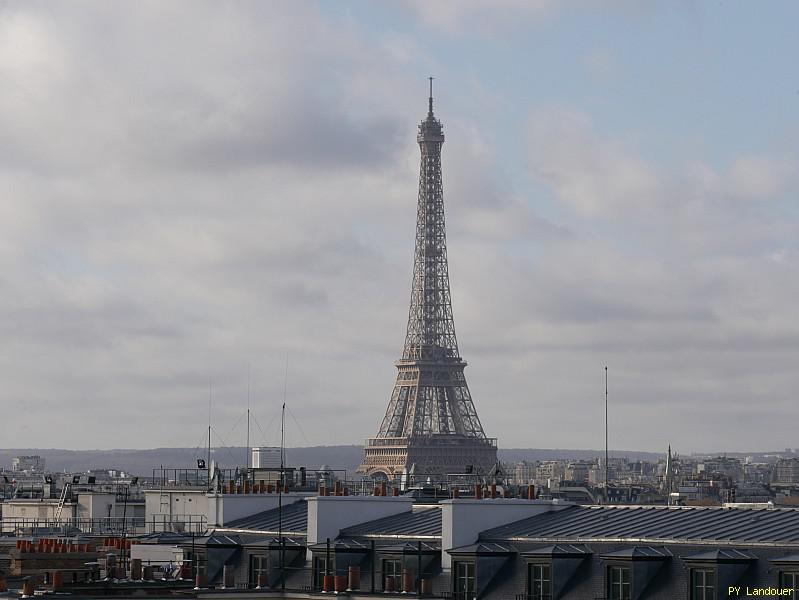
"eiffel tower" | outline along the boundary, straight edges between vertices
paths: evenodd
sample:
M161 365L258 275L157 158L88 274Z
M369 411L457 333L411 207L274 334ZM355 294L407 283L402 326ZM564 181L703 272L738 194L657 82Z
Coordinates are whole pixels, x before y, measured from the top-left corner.
M407 331L402 358L396 363L398 372L393 392L377 436L367 440L364 459L357 471L369 477L390 479L425 476L441 476L451 473L468 473L487 474L497 463L496 439L486 437L466 382L464 371L466 363L459 355L452 312L447 258L441 163L441 150L444 140L442 125L433 114L432 78L430 78L429 111L419 126L417 138L421 151L421 157L413 277Z

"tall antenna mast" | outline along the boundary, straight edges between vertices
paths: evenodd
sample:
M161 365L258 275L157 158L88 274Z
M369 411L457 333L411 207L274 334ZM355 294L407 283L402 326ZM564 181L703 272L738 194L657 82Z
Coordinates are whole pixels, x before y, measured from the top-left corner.
M608 436L608 367L605 365L605 504L608 504L609 468Z
M281 477L282 479L284 464L284 426L286 402L287 390L287 382L289 363L288 352L286 356L284 376L283 399L281 418L281 444L280 448L281 472Z
M210 488L211 482L211 418L212 396L212 381L210 376L209 378L209 393L208 416L208 441L207 460L206 467L208 475L208 485Z
M285 367L284 378L283 401L281 415L281 432L280 455L280 480L278 488L278 537L280 553L279 558L281 589L285 589L284 566L284 557L285 545L282 534L282 495L284 484L284 458L285 454L284 447L284 433L286 402L287 381L288 369L288 355L287 353Z
M250 374L251 368L249 362L248 364L247 396L247 423L246 446L246 461L248 472L251 465L250 431Z

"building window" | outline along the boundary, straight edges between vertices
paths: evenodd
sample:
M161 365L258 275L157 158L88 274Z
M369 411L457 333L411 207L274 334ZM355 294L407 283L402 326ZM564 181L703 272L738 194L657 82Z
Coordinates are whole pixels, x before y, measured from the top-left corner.
M314 588L318 590L322 590L324 585L324 577L326 573L330 575L335 575L335 558L332 554L328 563L326 565L326 556L316 556L313 560L313 578Z
M382 561L383 569L383 589L386 590L401 591L402 560L387 559Z
M617 566L610 566L608 569L608 596L609 600L631 600L631 576L629 567Z
M551 565L542 563L530 563L528 566L528 597L532 600L551 600Z
M799 600L799 571L781 571L779 574L779 584L780 588L790 588L793 590L789 596L783 596L791 600Z
M455 600L472 600L475 596L475 564L472 562L456 562L453 569L454 577L454 596Z
M256 587L258 584L258 579L260 575L267 575L268 569L268 557L260 555L250 555L249 572L249 583L250 587Z
M691 569L691 600L716 600L715 592L716 584L715 569L700 569Z

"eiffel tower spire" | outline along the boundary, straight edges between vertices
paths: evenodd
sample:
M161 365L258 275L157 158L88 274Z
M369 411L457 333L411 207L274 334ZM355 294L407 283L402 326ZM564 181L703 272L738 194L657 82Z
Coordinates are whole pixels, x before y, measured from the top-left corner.
M433 113L432 78L430 78L429 111L419 126L417 138L421 154L413 276L407 330L402 357L396 364L398 372L393 392L377 436L368 440L364 460L358 472L392 478L398 474L412 470L417 474L434 475L461 472L471 467L486 473L496 462L496 441L486 437L472 400L464 374L465 363L460 356L454 328L448 270L441 163L441 151L444 140L443 127Z

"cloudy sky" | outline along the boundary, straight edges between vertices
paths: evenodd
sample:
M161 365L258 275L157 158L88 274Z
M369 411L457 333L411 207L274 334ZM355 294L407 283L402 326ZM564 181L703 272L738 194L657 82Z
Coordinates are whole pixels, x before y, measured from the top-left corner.
M391 392L404 335L410 291L418 162L415 128L426 112L427 75L436 76L436 112L445 125L444 181L455 323L470 386L486 431L505 447L599 448L604 444L604 365L610 372L611 448L661 451L764 450L798 446L799 277L799 79L795 67L799 5L794 2L444 0L434 3L0 2L0 447L96 448L203 445L211 390L215 445L244 445L249 376L253 442L275 444L280 403L286 395L288 445L359 443L376 432Z

